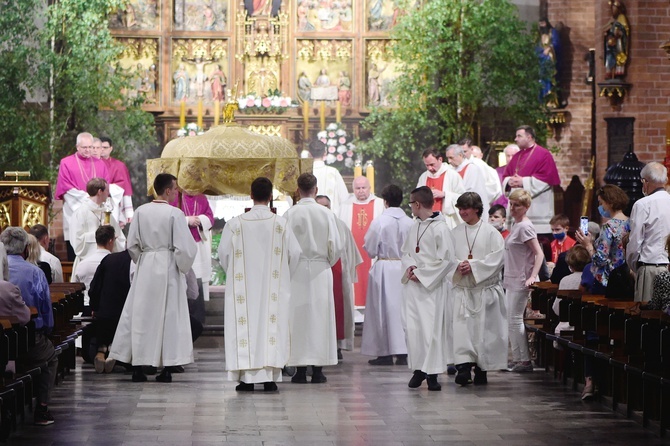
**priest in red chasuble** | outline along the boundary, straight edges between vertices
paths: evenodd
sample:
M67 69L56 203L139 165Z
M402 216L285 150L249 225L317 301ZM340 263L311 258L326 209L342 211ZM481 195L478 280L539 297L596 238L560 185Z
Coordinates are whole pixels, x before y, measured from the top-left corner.
M465 192L465 189L463 181L458 173L446 163L444 163L442 154L437 148L428 148L422 153L423 160L427 170L420 177L416 187L427 186L432 190L434 200L433 211L439 211L444 215L448 229L452 229L462 222L460 218L455 204L459 196Z
M363 251L364 238L372 221L383 213L385 207L382 199L379 198L372 194L370 184L367 178L363 176L359 176L353 180L352 186L354 193L346 201L342 203L339 213L339 217L345 222L352 232L357 247L363 258L363 262L357 267L358 282L354 284L354 298L355 306L364 308L367 289L368 277L369 271L371 267L371 258Z

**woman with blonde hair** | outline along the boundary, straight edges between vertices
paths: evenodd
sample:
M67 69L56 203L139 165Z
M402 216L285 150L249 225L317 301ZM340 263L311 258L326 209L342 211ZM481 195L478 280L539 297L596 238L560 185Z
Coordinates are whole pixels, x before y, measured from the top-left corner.
M48 283L51 284L52 282L52 273L50 265L48 263L40 261L41 249L39 242L36 237L31 234L28 234L27 254L26 261L37 266L45 273Z
M531 221L526 215L531 205L532 200L530 194L521 188L511 193L509 197L509 206L510 214L514 220L514 224L509 235L505 240L504 265L504 275L503 286L506 291L506 298L508 322L508 331L512 352L512 361L509 365L509 370L518 373L534 371L530 359L527 340L523 318L525 309L530 295L530 285L536 281L544 257L542 249L537 239L537 233Z

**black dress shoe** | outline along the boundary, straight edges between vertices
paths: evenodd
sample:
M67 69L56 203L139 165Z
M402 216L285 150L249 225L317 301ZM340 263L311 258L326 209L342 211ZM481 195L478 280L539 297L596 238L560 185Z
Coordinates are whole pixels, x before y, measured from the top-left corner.
M456 375L457 373L457 368L453 365L448 365L447 370L447 374L450 375Z
M471 368L472 367L470 363L460 364L456 366L458 372L455 378L455 382L461 386L465 386L472 383Z
M132 378L132 382L146 382L148 378L147 377L141 370L139 371L138 372L137 370L133 372Z
M264 391L267 392L278 391L278 388L275 382L265 382L264 384L263 382L264 387Z
M393 365L393 357L391 356L380 356L375 359L372 359L367 362L371 365L380 366Z
M307 383L306 374L306 367L297 367L297 369L291 380L292 383Z
M175 366L171 366L171 372L176 373L184 373L185 371L184 367L182 365L179 365Z
M156 376L155 378L157 382L167 383L171 383L172 382L172 378L171 371L167 368L169 367L164 367L163 370L160 375Z
M327 379L325 375L324 375L322 371L322 367L313 367L313 371L311 381L311 383L323 383L327 382Z
M476 385L483 385L487 384L487 372L480 369L479 367L475 366L474 373L474 378L473 383Z
M254 391L254 384L252 383L247 383L241 382L236 386L235 390L239 392L247 392Z
M343 356L340 348L338 348L337 351L337 357L338 361L342 361L343 360Z
M404 355L396 355L396 360L395 365L404 365L404 366L408 365L407 354L402 354Z
M427 375L426 381L427 381L429 391L441 391L441 385L438 383L437 378L437 374L430 374L432 375Z
M420 370L415 370L413 375L408 384L408 387L413 388L418 388L421 384L426 378L426 374Z

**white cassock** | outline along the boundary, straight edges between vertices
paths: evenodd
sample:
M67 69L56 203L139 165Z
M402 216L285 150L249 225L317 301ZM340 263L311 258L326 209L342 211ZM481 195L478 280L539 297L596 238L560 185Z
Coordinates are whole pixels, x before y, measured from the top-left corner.
M97 250L95 235L96 230L101 226L105 224L105 206L96 204L90 197L88 200L84 201L74 213L69 225L70 235L69 240L74 250L76 257L73 264L71 280L74 282L77 268L79 263L92 253ZM116 237L114 248L114 252L120 252L126 249L126 238L115 218L110 215L110 225L114 228Z
M447 301L450 297L450 285L447 274L453 260L453 243L451 233L443 215L439 213L423 221L416 219L403 246L402 271L403 312L408 352L408 365L411 370L420 370L428 374L441 374L447 369L448 347L452 344L448 337ZM411 266L416 266L414 273L420 282L407 280L406 270Z
M342 246L341 259L343 304L344 308L344 339L338 339L338 348L350 351L354 349L355 322L354 321L354 283L358 282L357 268L363 261L350 229L347 226L345 222L336 217L336 222Z
M303 198L284 214L290 228L298 241L302 251L297 269L292 278L290 314L291 340L291 350L288 365L295 366L305 366L310 365L321 366L337 364L336 332L332 273L331 268L340 257L342 247L334 214L311 198Z
M272 213L267 206L255 205L250 211L231 220L224 226L218 250L220 262L228 278L226 291L224 316L225 364L229 380L249 383L282 382L282 369L288 361L290 349L289 322L291 291L291 276L297 265L301 252L297 241L283 218Z
M372 222L384 212L384 200L371 193L366 200L357 200L354 194L351 194L346 201L342 204L338 215L341 220L345 222L348 227L351 231L358 249L362 256L362 262L357 268L357 272L358 280L354 287L354 298L355 306L360 307L365 307L366 297L368 287L367 282L369 273L372 263L370 258L365 252L363 248L365 235Z
M84 283L85 287L84 294L84 305L89 306L89 299L88 291L90 288L90 284L96 271L98 266L104 257L106 257L111 252L102 248L97 248L94 252L90 253L85 259L80 262L75 273L72 277L71 282Z
M532 222L535 229L538 234L544 234L551 233L550 219L554 216L554 194L552 186L532 176L523 177L523 187L517 188L512 188L504 193L507 197L516 190L521 189L525 190L530 193L532 200L531 205L527 212L527 216ZM507 226L510 230L513 222L511 215L508 209L507 216ZM506 177L502 183L502 189L506 191L509 180L513 177Z
M325 161L316 159L313 162L313 174L317 179L318 194L328 196L331 201L331 210L338 216L340 206L349 196L349 192L345 183L340 173L336 168L325 165Z
M471 226L464 223L452 230L452 237L460 242L454 244L455 261L449 273L453 286L451 297L453 305L453 358L449 358L453 364L475 363L483 370L498 370L507 367L508 351L508 333L507 314L501 274L503 266L504 248L504 241L498 230L481 219L477 224ZM462 275L457 270L458 264L465 260L469 261L472 274ZM468 259L469 251L472 246L472 259Z
M169 366L183 365L193 362L192 341L186 291L185 274L190 270L196 255L197 248L181 210L159 199L138 207L130 227L128 239L128 250L137 267L129 293L122 312L112 345L110 358L134 365Z
M491 200L487 189L486 180L486 175L480 166L470 161L465 160L461 165L456 168L456 172L460 175L463 174L462 178L464 186L466 192L473 192L479 195L483 204L483 215L488 216L489 204Z
M417 187L426 186L429 178L436 179L443 175L444 177L441 189L445 194L440 211L445 218L446 223L449 229L453 228L462 222L455 204L459 196L466 191L461 177L456 173L454 169L449 167L448 163L443 162L440 168L435 174L425 171L418 180Z
M484 203L485 205L489 205L499 198L502 194L500 178L496 170L481 159L471 156L470 161L471 162L479 167L485 176L485 183L489 201ZM486 211L482 215L487 216Z
M399 281L403 273L401 260L402 254L402 247L413 224L412 219L408 217L402 209L395 207L385 209L380 217L373 221L365 237L364 249L372 259L376 259L369 273L365 318L362 337L361 354L371 356L383 356L407 354L407 348L402 321L402 289Z

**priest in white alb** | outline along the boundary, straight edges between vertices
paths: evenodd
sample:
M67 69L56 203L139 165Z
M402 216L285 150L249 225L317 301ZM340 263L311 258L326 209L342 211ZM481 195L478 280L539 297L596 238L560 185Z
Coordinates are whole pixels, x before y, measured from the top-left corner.
M324 159L326 152L327 145L317 138L309 143L309 152L313 159L313 175L317 178L317 182L319 189L319 194L327 196L331 201L331 208L335 215L339 214L341 204L345 202L349 197L349 193L346 185L340 173L336 168L326 165Z
M374 219L379 217L385 209L383 200L372 193L369 180L364 176L359 176L354 179L352 184L353 194L342 204L339 215L340 219L344 221L352 232L354 239L364 261L357 268L358 281L354 284L354 302L356 307L365 307L367 290L368 277L372 262L369 256L365 253L363 248L365 235Z
M500 232L481 218L484 206L479 195L472 192L465 192L456 203L464 223L452 230L453 239L460 241L454 245L454 256L456 261L452 265L449 274L453 287L451 294L453 306L452 326L453 330L453 357L449 361L455 363L458 373L455 379L457 384L464 386L472 383L476 385L487 384L487 371L504 369L507 365L508 343L508 330L506 306L501 274L503 266L504 242ZM470 372L474 366L474 381Z
M447 147L446 154L448 161L454 168L463 181L464 188L466 192L475 192L481 197L484 204L484 215L488 215L489 203L489 198L486 183L486 176L482 169L476 164L466 158L463 148L455 143Z
M292 277L290 314L291 350L288 366L297 366L297 372L292 378L293 383L306 383L306 369L308 365L313 365L312 383L326 383L326 378L321 367L337 364L336 328L334 307L332 267L340 257L342 248L334 213L315 202L317 183L316 177L310 173L302 173L298 179L298 192L301 200L284 214L290 228L297 239L302 251L296 272Z
M417 188L423 186L429 187L433 193L434 201L432 210L441 212L449 229L454 227L461 223L455 204L457 199L465 190L463 182L461 178L448 164L443 162L442 154L435 148L427 148L422 155L424 164L427 170L420 177L417 184Z
M272 181L260 176L251 183L251 195L254 205L250 211L232 219L224 226L218 250L220 262L228 278L224 306L225 367L229 380L239 382L236 391L253 391L255 383L263 383L265 392L278 390L276 383L282 381L282 369L288 362L290 347L289 320L291 292L291 277L297 267L301 252L300 247L285 219L273 213L268 206L272 198L273 188Z
M504 195L502 193L501 182L497 170L489 165L482 159L483 155L481 149L477 146L472 145L472 140L469 138L464 138L457 143L463 148L464 155L466 160L478 166L482 171L485 177L486 191L489 202L484 201L485 205L490 205Z
M382 215L373 221L365 237L364 249L375 261L369 273L366 313L362 336L361 353L368 356L377 356L367 362L372 365L393 365L393 356L396 356L396 365L407 365L407 348L401 315L402 303L402 290L398 282L403 273L401 258L403 246L413 222L400 207L403 197L402 189L395 185L388 185L382 190L381 195L386 207Z
M433 210L433 193L430 188L423 186L413 190L410 195L410 204L412 213L416 218L402 249L402 272L401 280L404 306L403 310L408 352L408 366L415 372L407 385L411 388L418 388L425 378L430 391L442 390L436 377L447 369L449 343L448 332L447 303L450 299L450 287L447 274L453 260L453 243L451 233L443 215L439 212Z
M114 337L109 358L133 365L132 382L145 382L147 378L142 371L142 365L163 367L161 374L156 377L157 382L172 383L172 372L175 366L193 363L193 346L186 293L187 288L185 275L191 268L197 252L196 244L188 228L183 212L168 203L175 199L178 190L176 178L172 174L162 173L155 178L153 185L156 199L139 207L136 211L129 231L128 250L137 267Z

